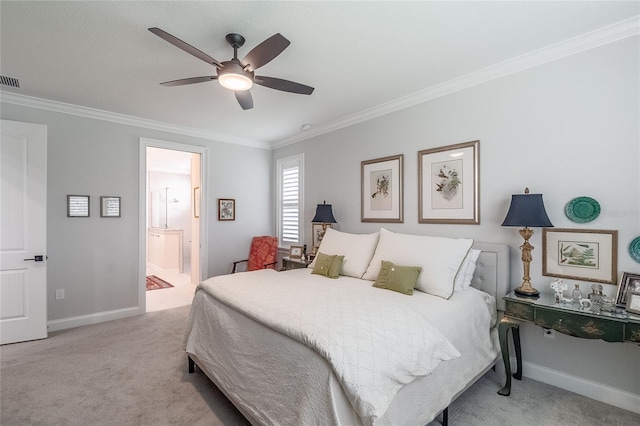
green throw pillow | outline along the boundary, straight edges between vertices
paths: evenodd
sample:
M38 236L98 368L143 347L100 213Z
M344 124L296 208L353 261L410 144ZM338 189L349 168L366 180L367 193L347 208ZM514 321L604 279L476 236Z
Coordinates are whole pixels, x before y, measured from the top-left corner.
M382 288L391 290L412 296L416 282L423 268L412 266L398 266L391 262L382 260L381 263L381 270L373 286L378 288Z
M323 253L319 252L315 259L315 265L313 269L312 274L317 274L325 276L331 278L338 278L340 274L344 257L345 256L331 255L327 255Z

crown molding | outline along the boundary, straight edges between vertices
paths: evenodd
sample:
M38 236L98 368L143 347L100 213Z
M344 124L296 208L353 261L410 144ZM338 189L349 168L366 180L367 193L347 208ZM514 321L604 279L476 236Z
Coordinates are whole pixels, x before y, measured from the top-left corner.
M205 130L176 125L148 119L81 106L28 96L20 94L0 90L0 102L40 109L105 121L171 133L194 137L220 142L246 146L263 149L271 149L271 145L265 142L241 139L216 134Z
M498 63L420 91L377 106L292 137L273 143L272 148L278 148L328 133L407 108L512 74L595 48L640 34L640 14L633 17L613 24L530 52Z

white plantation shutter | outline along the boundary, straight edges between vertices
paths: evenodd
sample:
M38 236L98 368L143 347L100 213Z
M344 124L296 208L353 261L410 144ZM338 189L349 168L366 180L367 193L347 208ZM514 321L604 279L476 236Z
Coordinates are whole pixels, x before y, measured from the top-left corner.
M278 236L281 246L299 245L303 239L301 222L303 216L302 212L303 170L303 154L278 160Z

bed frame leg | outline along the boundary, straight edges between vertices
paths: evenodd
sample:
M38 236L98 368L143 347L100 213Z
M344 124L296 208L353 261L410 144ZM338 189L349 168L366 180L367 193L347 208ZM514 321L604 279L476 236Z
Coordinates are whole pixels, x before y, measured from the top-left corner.
M188 370L189 374L190 374L194 373L195 369L195 362L190 358L192 357L188 356Z
M442 426L448 426L448 407L444 409L442 413Z

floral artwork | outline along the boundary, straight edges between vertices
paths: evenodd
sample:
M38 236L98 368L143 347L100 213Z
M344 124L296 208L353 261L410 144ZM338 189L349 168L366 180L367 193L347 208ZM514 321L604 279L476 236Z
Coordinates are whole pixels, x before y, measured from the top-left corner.
M480 224L479 173L479 140L426 149L418 151L418 223L459 224Z
M558 260L561 265L576 267L597 269L599 256L598 249L598 243L567 241L558 241L558 247L559 251Z
M461 189L462 183L462 160L456 160L452 161L442 162L432 164L433 181L433 193L432 208L437 209L459 209L463 208Z
M403 154L360 162L361 164L361 222L390 222L403 223Z
M371 187L376 190L371 195L371 210L391 210L392 206L391 187L391 176L392 170L388 169L386 170L382 170L371 172L370 175Z

